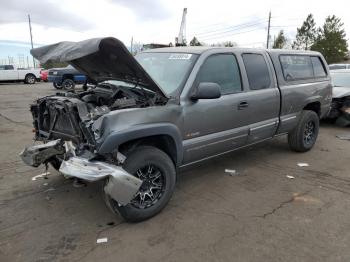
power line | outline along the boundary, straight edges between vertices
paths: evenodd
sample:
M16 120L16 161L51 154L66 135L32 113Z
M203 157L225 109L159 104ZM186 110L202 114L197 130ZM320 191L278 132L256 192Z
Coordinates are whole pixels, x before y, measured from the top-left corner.
M267 21L265 18L264 20L260 19L260 20L253 21L237 25L219 29L205 32L199 33L197 33L193 34L199 36L204 35L208 35L206 36L219 33L218 34L235 31L246 28L258 25L263 24L267 22Z
M225 33L225 34L220 36L220 35L213 36L211 37L206 37L200 39L202 40L209 40L218 38L219 39L224 37L236 35L241 34L247 33L255 31L258 31L263 29L265 28L259 28L255 29L246 31L240 32L229 34Z

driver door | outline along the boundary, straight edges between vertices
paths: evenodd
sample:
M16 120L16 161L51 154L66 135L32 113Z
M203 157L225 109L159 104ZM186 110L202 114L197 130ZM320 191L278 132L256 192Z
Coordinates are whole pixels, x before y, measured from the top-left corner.
M207 99L189 100L184 107L184 131L183 135L184 139L183 145L184 149L184 164L194 162L232 150L245 144L247 140L249 127L248 116L245 112L246 93L244 92L238 63L235 55L231 53L224 53L220 54L213 54L206 58L198 71L196 79L192 88L196 88L200 82L213 82L219 84L221 88L221 97L216 99Z

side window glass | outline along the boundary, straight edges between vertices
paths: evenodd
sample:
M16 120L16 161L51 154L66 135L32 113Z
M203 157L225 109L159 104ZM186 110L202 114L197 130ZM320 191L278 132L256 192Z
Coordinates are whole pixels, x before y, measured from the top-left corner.
M305 79L313 78L314 74L310 56L302 55L281 55L280 57L280 61L285 79L288 81L298 80Z
M221 87L221 93L222 95L240 92L242 91L242 87L239 67L235 56L231 54L221 54L217 55L213 55L207 58L201 67L198 73L196 83L205 82L213 82L219 84Z
M248 53L250 54L243 54L242 56L243 60L246 70L249 83L249 86L251 90L257 90L262 89L269 88L271 84L271 81L269 71L265 60L262 54L254 54Z
M314 76L317 77L325 77L327 75L323 64L319 57L315 56L312 56L311 59L314 72Z
M12 65L5 65L5 70L13 70L14 69Z

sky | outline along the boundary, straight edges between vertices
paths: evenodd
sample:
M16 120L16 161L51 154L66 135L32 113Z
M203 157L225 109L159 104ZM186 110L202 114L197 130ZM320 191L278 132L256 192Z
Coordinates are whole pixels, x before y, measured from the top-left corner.
M317 26L321 26L328 15L336 15L342 19L348 38L350 34L350 14L348 0L336 0L332 1L300 0L289 1L279 0L255 0L245 1L217 0L213 1L195 0L190 1L182 0L58 0L0 0L0 63L2 58L26 52L31 48L27 45L30 40L27 18L27 14L31 15L34 45L41 45L64 41L77 41L97 37L113 36L119 39L129 46L132 38L138 43L174 43L174 38L178 35L179 31L183 7L188 8L186 23L186 38L188 43L194 35L201 41L209 44L226 41L236 42L239 46L252 47L262 47L266 46L267 24L269 10L272 14L271 25L271 40L282 28L291 42L295 38L296 28L300 26L310 12L314 15ZM19 45L18 51L10 50Z

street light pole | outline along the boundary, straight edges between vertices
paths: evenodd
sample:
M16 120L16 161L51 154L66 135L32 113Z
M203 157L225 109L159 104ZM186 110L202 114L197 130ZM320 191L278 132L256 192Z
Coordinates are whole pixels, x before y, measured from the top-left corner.
M29 13L28 15L29 27L30 33L31 45L32 49L34 48L33 45L33 41L32 32L31 21ZM35 66L35 60L33 56L33 66L35 69L36 64Z

